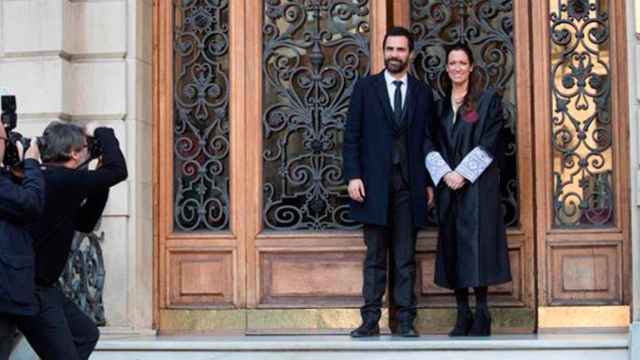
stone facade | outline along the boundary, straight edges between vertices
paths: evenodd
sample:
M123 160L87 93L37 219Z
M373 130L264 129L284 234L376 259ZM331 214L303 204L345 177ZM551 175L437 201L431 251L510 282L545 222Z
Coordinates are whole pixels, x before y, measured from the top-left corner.
M133 332L152 328L153 248L152 225L152 116L151 112L152 84L152 0L0 0L0 86L15 94L18 101L19 131L29 136L38 135L50 120L62 120L82 123L93 120L114 128L127 158L129 170L129 180L113 188L100 230L105 232L103 247L107 274L104 296L107 325L105 330Z

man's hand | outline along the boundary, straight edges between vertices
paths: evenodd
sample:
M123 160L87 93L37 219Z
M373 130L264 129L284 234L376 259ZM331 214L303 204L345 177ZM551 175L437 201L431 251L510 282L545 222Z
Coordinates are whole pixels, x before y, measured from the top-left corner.
M39 148L37 144L38 140L38 138L33 138L29 147L26 151L25 154L25 159L33 159L39 161L40 161L40 153Z
M457 190L463 186L465 184L466 180L465 178L455 171L451 171L444 176L444 180L447 185L448 186L453 190Z
M427 204L429 208L433 207L434 205L434 191L433 187L427 187L426 190Z
M358 202L363 202L365 197L365 190L363 181L361 179L357 178L358 179L353 179L349 181L348 188L348 192L351 199Z
M95 129L100 126L99 125L97 122L93 121L87 123L84 128L85 130L85 135L90 137L94 137Z

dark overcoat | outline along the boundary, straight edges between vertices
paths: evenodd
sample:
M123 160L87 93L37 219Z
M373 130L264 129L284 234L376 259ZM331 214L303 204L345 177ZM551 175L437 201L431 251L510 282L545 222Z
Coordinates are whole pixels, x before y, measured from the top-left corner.
M37 220L41 215L44 207L45 191L44 178L38 161L27 158L24 162L24 177L20 183L14 182L9 174L0 171L0 314L33 315L36 311L36 306L34 279L34 261L33 240L26 226Z
M385 82L384 72L359 79L356 83L351 97L349 111L344 135L343 154L344 177L347 184L351 179L358 178L363 179L366 195L365 200L362 204L351 200L351 218L364 224L387 225L392 168L393 114ZM424 144L426 125L432 123L435 110L435 104L431 91L420 81L409 74L405 103L408 113L407 145L409 185L411 197L411 209L416 227L426 225L427 208L426 191L428 174L424 165Z

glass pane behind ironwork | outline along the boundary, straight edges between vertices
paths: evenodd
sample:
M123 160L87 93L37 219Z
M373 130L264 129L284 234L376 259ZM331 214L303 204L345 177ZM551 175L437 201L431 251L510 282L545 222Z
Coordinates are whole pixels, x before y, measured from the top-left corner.
M174 127L173 131L174 143L173 151L174 171L174 227L176 231L212 231L228 229L229 219L229 73L228 0L182 0L174 2Z
M367 0L298 0L266 0L264 5L263 50L263 149L264 199L263 220L265 229L280 230L313 230L354 228L359 226L348 218L347 189L343 183L341 153L343 134L352 88L356 80L369 73L369 9Z
M552 155L554 215L554 226L566 228L583 227L612 226L614 220L613 163L612 136L612 122L615 117L610 114L611 87L609 74L610 52L607 1L585 0L551 0L550 4L552 105Z
M416 40L415 46L416 56L411 70L414 74L432 87L437 98L440 99L444 96L443 81L446 74L446 47L458 43L466 43L472 50L475 62L475 69L484 87L493 87L503 93L503 106L505 125L501 135L503 140L505 152L501 170L502 206L505 224L512 227L519 225L519 215L517 169L515 59L513 39L513 0L496 1L476 0L411 0L410 16L411 28ZM431 224L435 226L435 213L429 215Z

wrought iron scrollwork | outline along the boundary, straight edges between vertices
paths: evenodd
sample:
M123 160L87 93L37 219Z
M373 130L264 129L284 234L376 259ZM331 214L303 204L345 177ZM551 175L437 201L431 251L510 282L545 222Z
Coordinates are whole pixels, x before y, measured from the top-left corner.
M443 83L446 72L446 46L465 42L474 52L475 70L484 86L496 88L503 93L503 103L505 126L502 132L502 138L505 145L505 157L501 168L502 182L502 206L506 226L517 226L519 221L517 162L515 83L515 54L513 40L513 0L411 0L410 14L411 28L416 40L415 45L416 57L412 65L412 73L427 83L434 89L437 98L444 96ZM435 225L435 219L431 213L431 223Z
M575 0L550 0L551 9L550 20L552 60L551 65L552 95L552 137L554 194L554 226L559 227L610 226L614 219L614 195L612 183L613 157L612 143L613 139L610 105L611 88L609 72L609 18L605 1Z
M72 244L70 256L63 273L59 280L59 285L66 296L70 299L99 326L106 326L106 321L103 300L103 295L106 272L100 243L104 241L104 232L99 235L92 233L84 233L76 232Z
M264 209L263 218L265 228L276 230L313 230L353 228L358 225L348 218L347 194L342 177L342 160L340 152L343 134L352 88L356 80L369 72L369 45L368 0L264 0L263 57L264 91L262 124L263 128Z
M229 77L228 0L182 0L176 2L174 9L174 171L174 226L177 231L224 230L228 228L229 220Z

